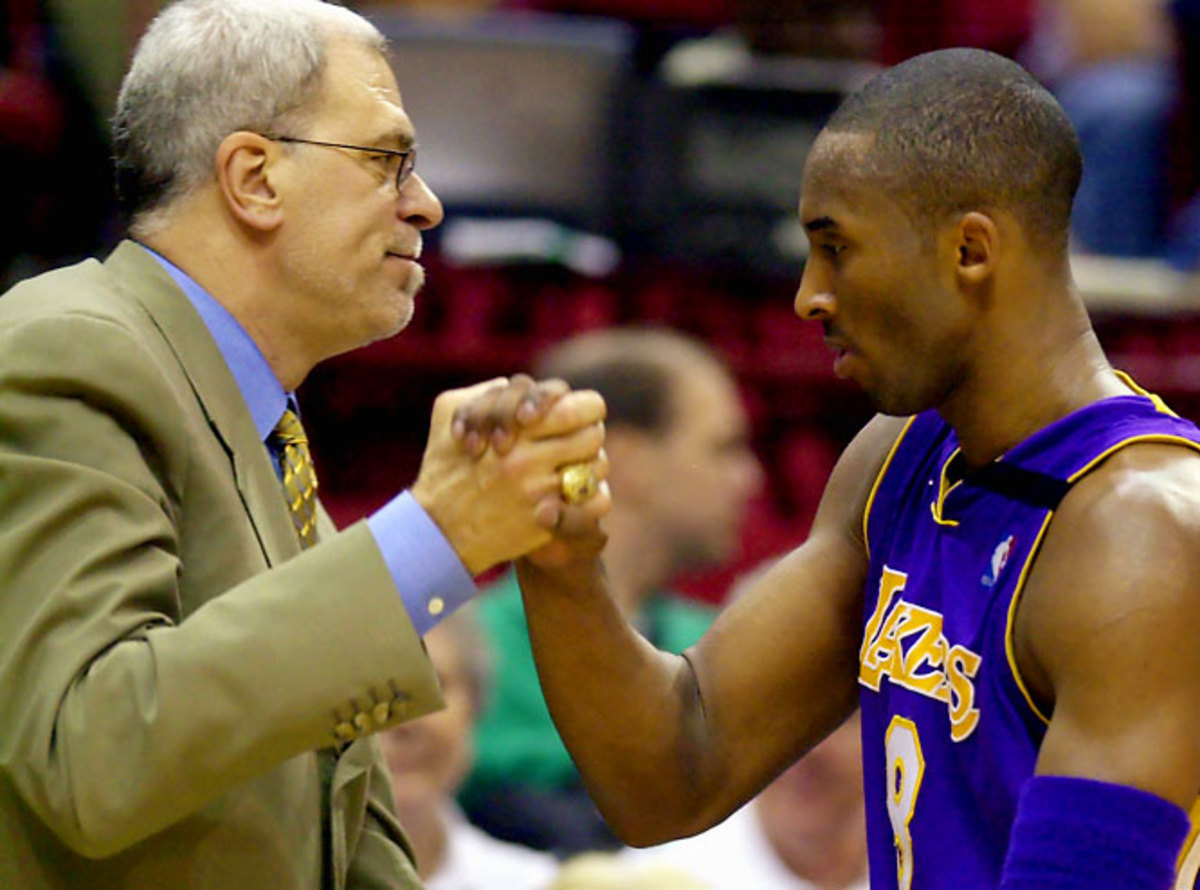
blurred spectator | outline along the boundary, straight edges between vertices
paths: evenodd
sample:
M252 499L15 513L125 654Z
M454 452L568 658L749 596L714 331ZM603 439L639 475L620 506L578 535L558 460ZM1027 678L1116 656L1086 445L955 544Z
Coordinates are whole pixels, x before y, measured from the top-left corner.
M546 890L559 867L550 855L495 840L468 823L454 802L454 794L469 768L472 756L471 730L487 692L488 672L487 648L469 606L441 622L423 640L439 679L447 708L390 729L379 737L388 763L398 814L413 848L419 873L428 890L479 890L488 886L510 890Z
M632 862L671 867L693 875L703 890L867 890L867 855L859 720L857 714L769 785L755 799L717 826L698 835L651 848L629 851L626 855Z
M706 885L700 883L689 874L666 865L632 863L612 853L592 853L579 854L566 862L551 890L705 890Z
M507 0L505 6L552 12L611 17L646 26L690 28L705 30L721 26L733 19L735 0Z
M874 59L879 41L879 30L873 13L872 0L798 0L782 4L768 0L737 0L735 21L704 37L680 42L664 57L660 72L668 82L683 84L701 83L751 71L760 63L779 57L810 60L847 60L868 63Z
M1071 220L1074 250L1114 256L1149 257L1164 254L1170 206L1170 182L1167 151L1170 120L1177 98L1177 80L1173 63L1167 0L1011 0L1002 4L987 0L936 0L918 5L904 0L873 0L880 36L878 59L888 66L923 52L953 46L981 47L1021 60L1053 90L1080 134L1085 170Z
M1173 187L1182 205L1175 214L1169 232L1168 260L1175 266L1186 271L1200 271L1200 0L1170 0L1169 5L1178 52L1177 70L1180 81L1181 97L1177 110L1176 130L1178 161L1173 172Z
M793 0L783 3L772 0L737 0L737 26L746 37L749 49L754 53L792 55L812 58L823 57L869 59L874 57L879 39L878 28L870 0Z
M503 0L359 0L346 4L369 16L371 8L383 10L401 9L416 16L440 19L453 19L473 16L493 10L503 5Z
M106 148L92 113L77 86L71 69L57 49L55 34L42 0L0 0L0 168L3 172L7 235L0 246L0 290L28 275L96 251L104 242L104 228L113 207Z
M505 0L506 8L617 19L632 25L636 32L633 63L637 72L646 73L654 70L664 55L679 41L704 36L732 21L735 17L734 6L737 0Z
M610 329L585 334L564 342L537 362L536 375L563 378L577 388L597 389L608 402L606 446L614 505L603 525L609 537L604 559L615 595L646 637L658 647L677 653L696 641L714 617L711 609L667 591L665 586L683 570L721 563L735 556L747 507L762 482L762 469L750 448L748 422L735 382L718 357L699 342L677 333L645 329ZM499 837L562 853L616 846L616 841L595 810L554 727L538 684L519 590L511 573L480 598L479 613L496 659L495 693L477 729L478 762L460 798L472 820Z
M1042 0L1037 30L1023 60L1052 89L1079 132L1084 161L1084 173L1072 215L1073 249L1080 252L1132 257L1161 256L1164 252L1170 204L1168 145L1171 119L1179 93L1172 49L1171 26L1166 0Z
M879 61L886 65L892 65L911 57L931 50L955 46L967 46L986 49L1012 57L1022 48L1032 33L1036 0L924 0L920 4L907 0L874 0L875 13L880 29Z

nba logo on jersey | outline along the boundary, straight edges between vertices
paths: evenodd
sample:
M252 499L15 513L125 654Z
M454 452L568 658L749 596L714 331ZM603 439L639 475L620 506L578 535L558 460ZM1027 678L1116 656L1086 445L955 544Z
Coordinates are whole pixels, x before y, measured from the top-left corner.
M981 578L981 583L989 589L995 585L1008 561L1015 547L1015 536L1010 535L997 545L992 555L989 566Z

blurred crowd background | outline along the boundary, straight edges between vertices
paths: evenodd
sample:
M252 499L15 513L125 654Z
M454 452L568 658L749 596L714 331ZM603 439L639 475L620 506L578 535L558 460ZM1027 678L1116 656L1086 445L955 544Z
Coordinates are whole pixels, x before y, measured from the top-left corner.
M679 582L680 590L718 603L734 576L803 535L836 452L868 416L865 400L832 377L818 329L795 321L790 306L806 250L795 212L802 162L817 128L842 95L879 67L942 45L979 45L1015 57L1047 82L1073 117L1083 140L1086 170L1073 231L1077 276L1115 361L1190 417L1200 413L1200 285L1200 123L1199 0L511 0L382 0L355 6L391 36L402 94L421 135L421 172L447 205L447 223L427 239L429 282L412 327L400 337L327 364L303 388L327 503L343 523L367 513L414 472L426 433L411 418L427 416L430 396L448 386L526 368L538 350L573 333L616 325L672 325L709 343L732 365L752 417L753 443L769 480L751 511L739 559ZM107 121L131 47L161 4L155 0L0 0L0 169L11 234L0 242L0 284L108 249L122 233L112 198Z
M870 414L860 393L833 377L819 327L798 322L791 308L807 249L795 211L804 157L821 123L844 94L880 68L929 49L962 45L988 48L1020 60L1055 92L1080 131L1086 170L1073 226L1073 260L1078 281L1113 361L1188 417L1200 416L1200 0L379 0L353 5L390 36L401 92L421 138L420 171L447 206L447 223L426 237L428 280L411 327L399 337L327 362L303 385L301 395L326 505L343 525L367 514L413 478L425 442L431 398L445 388L530 368L547 348L578 333L614 328L671 327L702 341L727 365L745 409L756 484L735 557L670 579L670 589L706 606L724 603L733 581L804 536L835 456ZM0 175L10 234L0 241L0 288L51 266L106 252L123 233L113 200L107 122L132 45L161 5L157 0L0 0ZM470 764L442 762L425 792L398 791L414 824L436 827L435 807L462 782ZM407 772L427 744L419 733L394 743ZM487 715L483 698L472 692L458 730ZM841 886L855 886L862 872L852 864ZM807 778L807 807L819 789ZM808 836L789 821L788 836Z

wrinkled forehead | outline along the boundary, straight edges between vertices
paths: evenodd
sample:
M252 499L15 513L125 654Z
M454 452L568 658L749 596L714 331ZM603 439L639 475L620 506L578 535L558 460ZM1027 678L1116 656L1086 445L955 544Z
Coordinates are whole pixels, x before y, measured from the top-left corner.
M330 42L317 116L339 118L367 134L382 136L394 133L404 141L413 141L413 126L404 109L396 78L386 55L369 46L351 40L335 39Z

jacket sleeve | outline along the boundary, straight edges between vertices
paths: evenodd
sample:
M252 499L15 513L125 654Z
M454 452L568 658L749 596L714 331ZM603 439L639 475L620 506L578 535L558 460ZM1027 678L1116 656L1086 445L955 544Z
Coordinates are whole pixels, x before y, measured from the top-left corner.
M210 437L173 368L136 333L110 320L77 315L0 326L0 756L0 769L24 801L69 847L86 856L108 856L146 838L292 756L411 718L441 705L437 682L373 539L362 523L276 567L256 566L228 588L205 590L206 569L244 551L250 523L194 522L205 503L199 485L199 440Z

